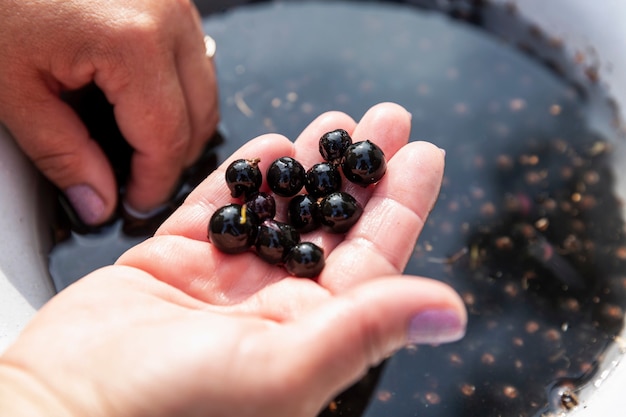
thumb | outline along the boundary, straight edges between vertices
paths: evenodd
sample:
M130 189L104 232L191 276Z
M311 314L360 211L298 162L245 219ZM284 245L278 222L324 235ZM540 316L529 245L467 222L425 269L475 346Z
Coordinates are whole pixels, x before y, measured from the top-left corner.
M467 319L466 309L460 297L447 285L430 279L407 277L388 277L365 283L337 296L330 302L306 315L293 324L298 327L301 346L295 347L301 352L298 356L302 362L293 366L302 372L302 381L310 381L307 390L311 391L311 380L318 391L319 397L327 401L364 375L370 367L377 364L394 352L408 344L437 344L455 341L464 336Z
M116 205L117 189L113 171L105 155L95 141L91 139L87 129L71 107L44 87L42 91L24 93L21 107L28 111L17 112L5 122L22 149L44 175L64 192L81 220L88 225L97 225L107 220L112 214Z

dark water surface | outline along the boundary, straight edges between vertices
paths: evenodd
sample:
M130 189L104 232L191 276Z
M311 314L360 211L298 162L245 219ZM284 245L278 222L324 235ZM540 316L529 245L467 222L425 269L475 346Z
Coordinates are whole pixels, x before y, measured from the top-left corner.
M217 65L223 118L220 132L225 142L209 151L199 169L189 177L180 198L207 172L250 138L272 131L293 138L322 111L341 110L358 119L369 107L384 100L403 104L413 115L412 140L430 140L447 151L445 179L439 200L429 219L405 272L432 277L449 283L460 292L469 310L469 330L464 340L446 346L414 346L401 351L328 406L322 416L412 417L506 417L533 416L574 406L578 389L592 378L614 338L622 329L626 296L626 239L611 160L615 145L623 140L615 133L610 102L598 100L594 88L573 81L553 61L541 63L467 23L441 14L393 3L296 2L256 4L214 14L204 19L204 29L218 42ZM56 229L58 242L51 255L51 271L57 282L71 281L93 267L112 262L125 248L149 235L155 222L120 220L96 233L86 233L66 218ZM549 46L558 58L559 46L554 42ZM480 23L480 17L468 15L470 21Z

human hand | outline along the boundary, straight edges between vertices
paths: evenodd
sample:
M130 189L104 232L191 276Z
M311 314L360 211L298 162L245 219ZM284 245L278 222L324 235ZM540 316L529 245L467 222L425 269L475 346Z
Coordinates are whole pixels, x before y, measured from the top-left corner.
M408 343L445 343L462 337L467 317L462 301L449 287L430 279L401 275L425 220L438 195L445 159L439 148L424 142L408 142L411 115L395 104L381 104L368 111L358 125L343 113L327 113L310 124L294 143L277 135L266 135L250 141L204 181L150 239L126 252L114 265L96 271L61 292L42 309L13 346L0 359L0 413L17 402L34 416L39 412L37 403L61 416L246 416L314 417L327 402L387 356ZM289 277L282 268L267 264L252 253L226 255L216 250L207 240L207 223L214 210L232 200L224 180L224 170L232 159L259 157L262 173L276 157L291 155L308 167L320 160L316 141L326 131L344 127L355 140L371 139L384 149L389 164L386 175L375 187L346 186L364 206L363 216L344 237L317 231L305 236L325 249L326 266L317 280ZM26 415L9 408L14 416Z
M95 2L90 0L49 0L22 1L0 0L0 120L10 130L20 146L40 170L67 195L80 217L87 224L99 224L112 215L117 202L118 188L109 162L78 117L60 97L61 92L80 88L94 81L114 107L117 124L134 151L126 198L128 205L139 212L146 212L165 202L173 191L183 169L197 159L218 122L217 88L213 64L206 56L200 19L190 0L153 1L149 0Z

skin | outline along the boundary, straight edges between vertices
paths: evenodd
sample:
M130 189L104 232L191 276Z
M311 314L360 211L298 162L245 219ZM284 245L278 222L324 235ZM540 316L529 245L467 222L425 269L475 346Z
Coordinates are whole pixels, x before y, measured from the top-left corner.
M311 123L293 143L279 135L265 135L250 141L208 177L161 227L153 237L122 255L115 265L95 271L57 295L43 307L14 344L0 358L0 415L71 417L75 416L156 417L164 416L313 417L333 397L390 354L410 343L441 343L459 339L465 330L466 311L458 295L444 284L429 279L402 275L415 241L437 197L444 169L444 156L440 149L426 142L408 142L411 116L401 107L387 102L370 109L358 124L343 113L326 113ZM343 127L357 140L374 138L388 158L388 172L376 187L345 186L365 207L359 222L344 236L315 232L304 236L325 248L326 267L316 280L288 277L282 268L266 264L251 253L230 256L219 252L207 241L207 223L214 210L232 201L224 179L224 169L235 158L260 157L262 173L276 157L292 155L307 167L320 160L316 143L323 132ZM420 332L411 327L412 319L425 311L445 311L455 316L456 325Z
M105 221L113 212L117 203L118 188L108 161L77 116L60 97L63 92L94 83L103 91L114 109L117 122L124 136L134 149L130 181L127 185L126 202L138 212L147 212L165 202L173 191L182 170L197 158L214 130L219 118L216 83L213 62L206 57L200 18L193 4L187 0L107 0L105 8L102 2L87 0L0 0L0 120L10 131L19 145L41 171L63 191L75 186L88 186L93 192L85 222L96 224Z

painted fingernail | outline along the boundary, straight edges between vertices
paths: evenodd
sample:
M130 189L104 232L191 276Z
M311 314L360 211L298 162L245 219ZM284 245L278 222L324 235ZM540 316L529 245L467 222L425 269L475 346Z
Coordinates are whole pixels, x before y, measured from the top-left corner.
M410 320L408 332L408 342L415 344L435 344L446 343L456 341L463 337L465 333L465 324L456 311L444 309L442 310L428 310L420 312Z
M88 185L81 184L69 187L65 190L65 194L76 212L83 222L89 225L95 225L103 221L103 217L105 212L105 204L101 197Z

